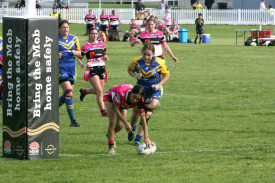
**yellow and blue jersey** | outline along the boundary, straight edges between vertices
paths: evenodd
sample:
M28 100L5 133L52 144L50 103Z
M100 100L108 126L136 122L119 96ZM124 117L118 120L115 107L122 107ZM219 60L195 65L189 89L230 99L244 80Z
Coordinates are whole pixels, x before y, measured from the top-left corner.
M146 89L151 88L151 86L159 83L161 79L161 75L164 76L169 74L169 72L166 66L166 61L155 56L153 62L150 64L145 63L145 62L142 58L142 56L138 56L140 57L135 57L132 61L129 67L129 69L137 73L141 73L142 75L141 80L140 78L137 82L137 84L142 86Z
M75 58L77 57L72 54L72 50L80 50L79 38L73 35L69 34L67 38L66 39L62 38L59 34L59 53L62 53L62 57L59 60L59 76L60 74L59 80L61 80L69 76L73 79L70 80L74 80L75 74Z
M3 53L3 39L4 38L0 37L0 57Z

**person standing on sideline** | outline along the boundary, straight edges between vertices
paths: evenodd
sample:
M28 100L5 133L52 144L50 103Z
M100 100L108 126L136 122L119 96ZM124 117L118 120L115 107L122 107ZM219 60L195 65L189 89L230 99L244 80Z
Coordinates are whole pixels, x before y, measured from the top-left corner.
M215 2L215 0L205 0L205 4L208 10L211 10L212 8L212 6Z
M274 10L271 5L269 5L270 17L271 21L275 20L274 19Z
M107 62L108 58L105 45L104 43L97 40L98 36L98 32L95 28L91 28L89 31L89 40L86 44L81 47L81 55L78 59L78 64L82 67L80 68L84 68L86 67L85 63L84 65L81 60L86 56L87 59L87 66L84 76L84 80L89 81L92 86L92 88L85 89L81 89L79 90L80 94L80 100L83 101L84 97L89 94L95 94L97 97L97 103L100 110L102 116L105 117L107 116L107 112L104 105L103 98L103 93L106 76L105 62Z
M191 0L191 7L195 10L196 9L193 5L198 1L196 0Z
M60 13L58 11L57 13L57 8L55 7L53 7L53 11L50 15L50 16L58 18L58 21L62 20L61 19Z
M136 17L135 15L136 19L138 19L139 21L140 15L144 14L144 12L145 6L143 5L141 0L138 0L138 1L135 6L135 13Z
M88 15L87 13L84 19L84 21L85 21L87 25L86 26L86 34L84 35L88 36L88 32L90 29L90 28L94 27L95 29L95 23L97 20L97 19L96 15L92 13L92 9L90 9Z
M112 39L114 42L115 38L114 40L115 36L115 34L116 32L117 40L120 41L119 35L118 26L120 26L120 19L118 15L116 14L115 10L112 10L112 13L109 17L110 21L110 25L112 33Z
M71 122L70 126L74 127L78 127L81 125L80 124L76 122L74 114L73 99L73 91L75 79L75 58L81 56L79 41L78 37L77 37L73 35L69 34L69 22L66 20L61 20L59 23L59 83L63 91L63 95L60 96L59 103L59 107L63 105L65 103Z
M202 8L202 6L199 2L199 0L197 0L196 3L193 4L193 8L194 6L196 10L201 10Z
M166 9L165 11L165 15L162 19L164 20L164 24L168 29L171 25L171 16L170 9Z
M260 6L260 10L266 10L267 9L265 5L265 0L261 0Z
M106 15L106 10L104 9L103 8L102 13L100 16L100 20L101 24L100 29L100 36L102 43L103 41L103 32L106 36L108 42L109 41L109 37L108 32L109 28L108 30L109 19L109 15L107 13Z
M170 9L169 8L167 1L166 3L165 0L161 0L161 1L158 6L158 9L161 9L163 13L164 12L165 12L166 9Z
M195 20L196 28L196 37L194 43L195 44L197 44L197 38L200 37L199 44L201 44L202 36L202 35L204 32L203 28L204 22L203 17L202 19L202 14L200 13L198 18Z

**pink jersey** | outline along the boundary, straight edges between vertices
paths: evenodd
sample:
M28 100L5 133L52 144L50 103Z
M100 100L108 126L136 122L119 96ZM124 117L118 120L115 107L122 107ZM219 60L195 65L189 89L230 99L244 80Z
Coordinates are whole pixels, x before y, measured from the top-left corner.
M100 21L102 25L108 25L109 15L105 14L106 15L101 14L100 17Z
M171 14L169 13L167 13L163 19L166 19L164 21L164 25L167 25L165 26L169 25L170 27L171 23Z
M106 48L104 43L99 41L95 44L92 44L88 42L84 45L81 48L81 57L78 58L82 59L86 54L87 62L87 67L102 66L106 65L105 64L103 58L103 56L107 54L106 52Z
M119 21L120 19L118 15L110 15L109 17L110 21L110 25L118 25L119 23Z
M165 31L167 27L163 24L160 26L159 24L158 29L160 31Z
M178 24L172 24L170 28L173 32L175 34L177 34L179 29L179 28Z
M133 88L133 86L128 84L121 84L113 87L113 88L106 92L106 93L103 98L104 101L110 101L117 105L120 105L121 108L126 109L132 108L140 105L138 104L140 103L130 104L127 101L130 92ZM141 109L139 106L139 112L144 112L144 109Z
M88 14L85 16L85 20L87 24L94 24L94 23L97 19L96 15L92 14L93 15Z
M149 33L147 30L143 32L137 36L137 39L140 39L143 43L144 44L153 44L155 48L155 56L161 56L162 54L162 49L161 44L166 41L165 37L161 31L157 30L153 33Z
M130 24L130 29L138 29L138 26L135 22L134 24Z

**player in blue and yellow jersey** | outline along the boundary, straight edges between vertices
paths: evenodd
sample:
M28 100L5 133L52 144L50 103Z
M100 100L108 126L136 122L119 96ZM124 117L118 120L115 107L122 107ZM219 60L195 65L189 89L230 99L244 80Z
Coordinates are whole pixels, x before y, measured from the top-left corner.
M71 122L70 126L79 127L80 125L76 122L74 114L73 99L73 91L75 79L75 60L76 56L81 56L79 41L78 37L77 37L73 35L69 34L69 24L67 20L61 20L59 24L59 83L63 91L63 95L60 96L60 101L59 99L60 106L65 103L67 108L67 109Z
M142 86L146 89L145 98L145 102L146 120L148 124L151 115L153 111L159 104L161 96L161 91L163 84L170 78L170 74L166 66L165 60L155 56L155 49L154 45L150 44L145 44L142 50L142 56L137 57L133 59L128 69L129 75L137 79L137 84ZM131 141L134 139L134 132L136 128L136 123L138 119L138 111L134 109L131 118L131 124L133 128L133 132L128 133L128 140ZM135 140L133 144L138 145L142 137L143 133L142 127L143 126L139 125L138 132Z

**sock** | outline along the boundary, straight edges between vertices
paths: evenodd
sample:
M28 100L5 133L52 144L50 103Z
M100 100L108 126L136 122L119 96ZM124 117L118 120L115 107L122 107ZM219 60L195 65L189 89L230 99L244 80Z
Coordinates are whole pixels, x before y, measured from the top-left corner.
M115 140L108 140L109 148L110 150L110 148L114 148L115 150L114 141Z
M109 35L105 36L107 37L107 41L109 41Z
M119 35L117 38L118 41L120 41Z
M202 37L200 37L199 43L201 43Z
M135 141L139 141L139 143L142 138L142 136L138 134L137 133L135 140Z
M196 37L194 42L196 43L198 37Z
M103 41L103 35L100 36L102 43Z
M59 107L63 105L65 102L65 100L64 95L61 95L59 99Z
M103 109L100 109L100 112L103 114L107 113L107 112L105 108L101 108Z
M87 89L83 89L83 94L84 96L87 95Z
M137 125L133 125L135 126L132 126L133 130L133 133L136 129Z
M75 120L74 112L73 103L73 99L65 99L65 103L67 108L67 111L69 115L71 121Z

